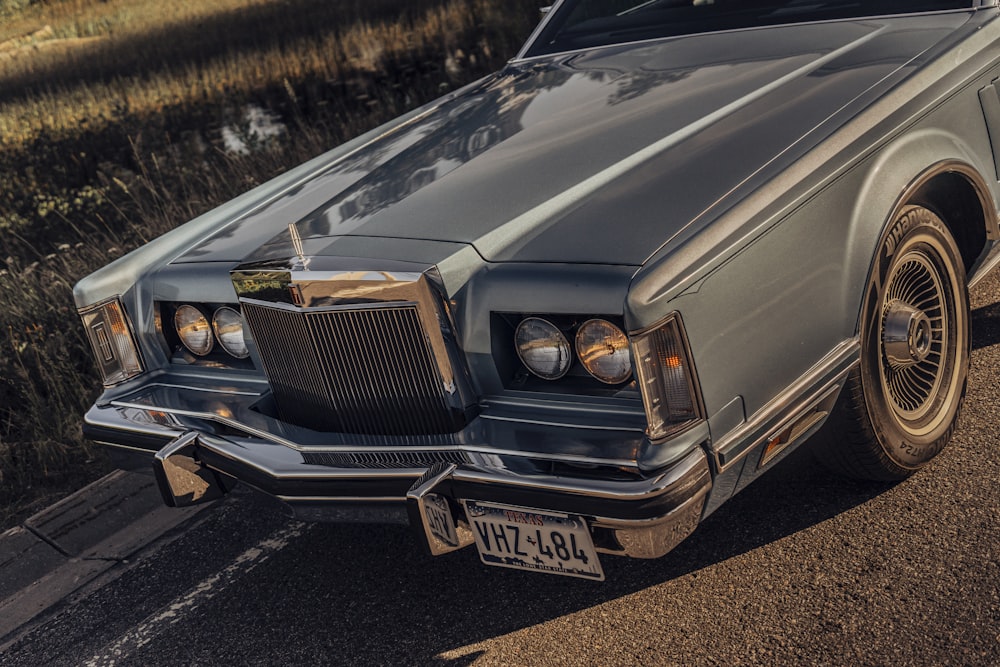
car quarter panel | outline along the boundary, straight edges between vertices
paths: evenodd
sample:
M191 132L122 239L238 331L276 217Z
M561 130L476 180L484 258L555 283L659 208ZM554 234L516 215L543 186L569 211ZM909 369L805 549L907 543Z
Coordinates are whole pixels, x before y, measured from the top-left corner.
M931 62L798 161L730 209L719 213L714 225L668 243L643 268L633 281L626 309L630 321L644 325L675 309L682 313L690 338L709 416L717 414L740 396L748 419L759 412L838 345L855 337L864 286L879 242L904 191L924 173L952 162L975 179L989 210L984 211L989 239L996 239L997 179L979 92L999 75L994 13L977 18L992 29L978 31ZM712 432L713 441L726 434Z

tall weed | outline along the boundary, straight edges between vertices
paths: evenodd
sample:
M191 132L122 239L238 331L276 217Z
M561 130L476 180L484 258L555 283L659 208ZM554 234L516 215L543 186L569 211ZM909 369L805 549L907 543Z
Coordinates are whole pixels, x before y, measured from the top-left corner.
M140 244L303 161L442 93L502 66L530 30L537 16L537 2L498 0L372 0L330 3L325 0L225 0L154 3L158 10L177 14L169 32L145 15L153 0L44 0L12 14L22 27L41 20L65 27L70 17L121 21L123 35L100 46L80 43L63 53L42 50L34 63L0 64L0 248L0 529L11 522L23 505L55 483L71 484L105 469L81 436L81 417L97 393L98 380L70 293L75 281ZM218 128L250 102L280 113L288 131L242 156L224 152ZM300 5L316 24L325 11L336 17L337 28L310 31L296 22L255 27L226 41L224 50L203 46L238 6L247 6L270 18L276 5L289 15ZM135 55L124 48L144 35L148 41L166 42ZM216 26L198 29L198 21Z

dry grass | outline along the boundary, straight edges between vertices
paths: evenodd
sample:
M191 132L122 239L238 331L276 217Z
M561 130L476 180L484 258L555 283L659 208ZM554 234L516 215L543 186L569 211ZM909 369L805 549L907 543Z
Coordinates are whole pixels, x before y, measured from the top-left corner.
M470 50L472 59L493 60L494 41L480 35L485 25L505 22L501 3L479 0L451 2L371 0L365 3L331 3L326 0L298 0L299 11L289 12L286 2L274 0L217 0L211 4L194 2L161 3L150 0L132 0L134 4L171 8L162 21L150 22L149 13L131 6L109 11L128 1L116 0L100 7L110 10L98 20L91 18L74 23L56 22L55 34L85 35L96 39L61 47L29 49L29 55L10 59L0 69L0 141L4 146L23 145L43 133L59 138L87 126L94 129L115 121L123 112L141 115L205 105L217 105L287 82L319 81L333 83L366 74L387 73L389 63L410 68L429 63L440 66L446 56ZM61 10L71 5L94 5L83 0L71 0L55 5ZM364 6L364 12L347 15L345 8ZM402 4L406 11L393 11L393 18L378 18Z
M5 181L0 193L0 530L55 485L72 486L106 470L105 465L82 439L79 420L97 392L97 377L72 303L71 286L76 280L140 244L296 164L437 95L501 66L528 32L537 16L537 2L498 0L182 0L41 0L19 9L15 0L0 4L0 42L52 25L53 39L77 39L0 61L0 169ZM230 155L221 150L218 127L249 101L278 112L289 130L277 141L261 142L247 155Z

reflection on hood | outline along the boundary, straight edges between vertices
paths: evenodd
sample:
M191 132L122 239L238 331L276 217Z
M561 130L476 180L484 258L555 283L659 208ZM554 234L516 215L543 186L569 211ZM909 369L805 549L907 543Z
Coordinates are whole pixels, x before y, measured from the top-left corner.
M710 223L709 211L751 178L764 179L804 153L864 107L860 101L916 72L915 59L966 23L966 13L791 26L693 36L592 50L513 64L424 115L333 164L296 189L227 227L177 261L251 261L289 255L288 224L294 222L303 239L346 236L418 239L472 244L487 261L536 261L638 265L693 222Z

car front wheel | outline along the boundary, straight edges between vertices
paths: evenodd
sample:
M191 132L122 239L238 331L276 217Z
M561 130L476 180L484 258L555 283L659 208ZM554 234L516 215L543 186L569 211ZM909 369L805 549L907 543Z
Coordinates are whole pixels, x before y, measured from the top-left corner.
M969 364L969 311L965 273L961 255L946 225L933 211L920 206L907 206L898 214L879 248L865 298L860 327L861 364L852 372L816 448L818 457L834 471L854 478L886 481L901 480L921 468L940 452L951 437L964 396Z

